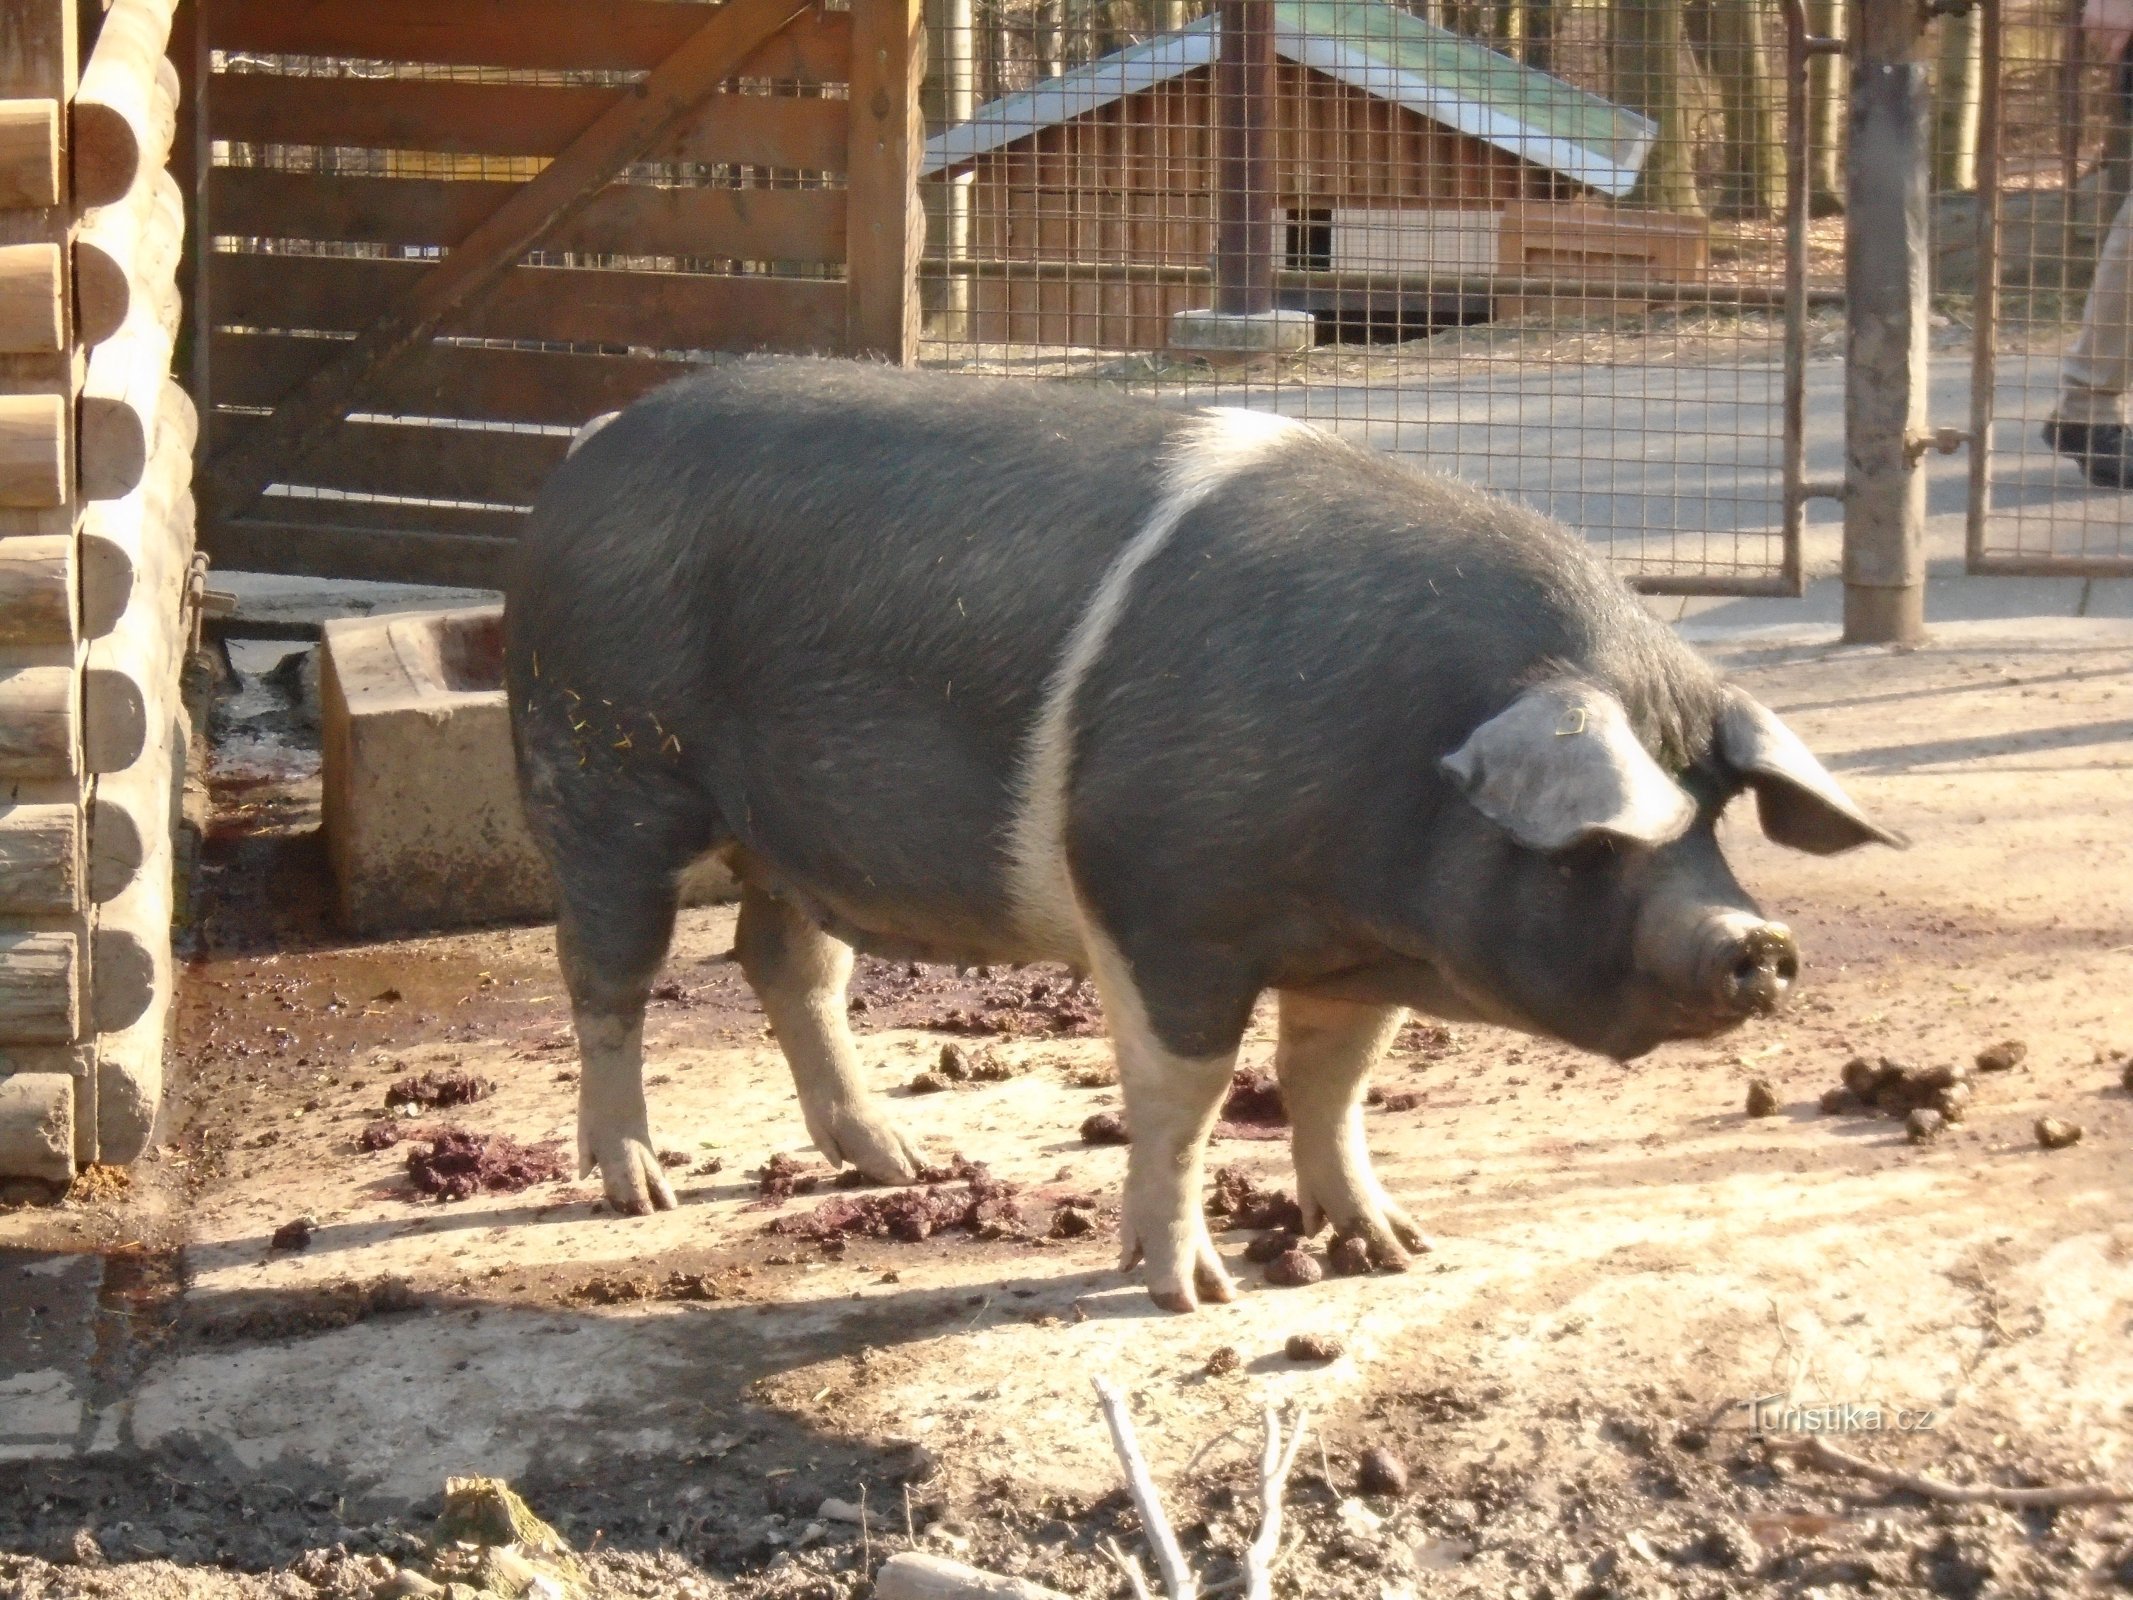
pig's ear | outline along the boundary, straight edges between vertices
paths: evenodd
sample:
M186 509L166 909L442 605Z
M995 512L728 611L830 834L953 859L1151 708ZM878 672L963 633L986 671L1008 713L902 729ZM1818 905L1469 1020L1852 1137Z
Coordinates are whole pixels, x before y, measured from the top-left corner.
M1756 792L1759 820L1766 835L1776 843L1817 855L1834 854L1871 842L1907 848L1907 839L1870 821L1805 745L1775 714L1739 688L1729 688L1716 725L1717 754Z
M1573 680L1555 680L1525 691L1504 711L1483 724L1441 764L1476 809L1526 847L1551 853L1600 834L1656 847L1682 835L1695 817L1695 804L1638 742L1620 702L1612 694Z

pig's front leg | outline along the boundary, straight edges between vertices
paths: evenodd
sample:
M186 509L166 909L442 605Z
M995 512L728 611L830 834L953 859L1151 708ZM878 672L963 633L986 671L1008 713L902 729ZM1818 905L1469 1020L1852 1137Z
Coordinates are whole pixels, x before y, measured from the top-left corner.
M790 906L751 886L744 892L735 939L736 957L761 1003L792 1072L809 1134L820 1152L835 1165L851 1164L877 1183L912 1183L924 1162L923 1154L905 1137L866 1086L847 1019L846 987L854 961L850 947L831 937Z
M1122 956L1093 939L1092 965L1115 1050L1131 1138L1121 1220L1121 1269L1145 1261L1149 1293L1158 1306L1174 1312L1193 1311L1201 1299L1225 1303L1234 1297L1234 1287L1216 1251L1204 1219L1202 1180L1204 1148L1231 1081L1236 1047L1208 1056L1185 1056L1167 1048L1150 1024L1146 1007Z
M1403 1008L1281 992L1276 1069L1292 1128L1292 1151L1306 1233L1314 1233L1329 1220L1337 1232L1366 1238L1374 1263L1400 1270L1410 1263L1409 1251L1429 1248L1423 1235L1379 1185L1372 1170L1364 1136L1362 1102L1368 1075L1406 1017Z

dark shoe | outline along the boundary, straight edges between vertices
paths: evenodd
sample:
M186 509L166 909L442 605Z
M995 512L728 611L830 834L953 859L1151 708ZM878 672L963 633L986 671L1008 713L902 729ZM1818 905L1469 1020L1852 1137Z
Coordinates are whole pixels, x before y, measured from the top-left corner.
M2050 419L2044 425L2043 438L2052 449L2071 458L2079 465L2090 482L2096 486L2121 489L2133 487L2133 430L2120 423L2081 423Z

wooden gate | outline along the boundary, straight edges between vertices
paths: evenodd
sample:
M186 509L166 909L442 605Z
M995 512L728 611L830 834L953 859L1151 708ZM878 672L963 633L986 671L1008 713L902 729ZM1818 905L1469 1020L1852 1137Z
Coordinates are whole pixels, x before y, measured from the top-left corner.
M909 361L917 334L920 19L917 0L539 0L202 0L199 52L195 393L202 397L208 445L202 542L222 567L421 582L493 584L527 507L579 424L728 351L797 350Z

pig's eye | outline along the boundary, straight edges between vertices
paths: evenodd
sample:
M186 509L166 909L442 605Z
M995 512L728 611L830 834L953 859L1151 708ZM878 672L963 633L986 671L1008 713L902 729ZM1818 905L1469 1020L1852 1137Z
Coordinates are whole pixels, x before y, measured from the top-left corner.
M1555 868L1563 878L1606 871L1618 861L1619 843L1607 833L1594 833L1554 853Z

